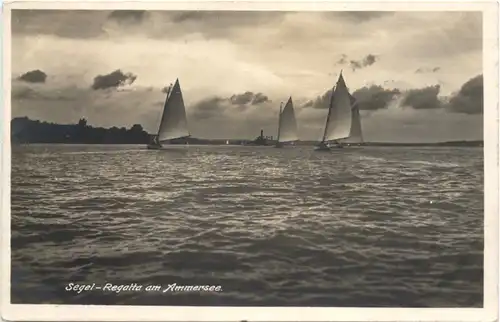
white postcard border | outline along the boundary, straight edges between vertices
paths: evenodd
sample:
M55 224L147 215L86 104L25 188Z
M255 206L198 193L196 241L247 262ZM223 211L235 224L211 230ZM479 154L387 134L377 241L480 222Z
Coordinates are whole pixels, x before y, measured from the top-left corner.
M177 2L143 1L127 2L118 0L105 2L91 0L82 2L72 1L20 1L3 4L3 101L2 136L1 179L2 226L1 307L0 312L3 319L17 321L199 321L408 321L493 321L498 319L498 186L499 173L498 168L498 90L499 86L498 63L498 2L474 2L444 1L437 3L411 1L407 2L393 1L379 2L375 1L355 2L273 2L255 1L219 2L203 1ZM181 10L287 10L320 11L324 10L391 11L461 11L474 10L483 11L483 68L484 90L484 188L485 192L484 199L484 308L425 308L421 309L387 308L241 307L120 306L76 305L10 305L10 172L11 168L10 123L11 58L10 37L10 10L15 8L36 9L102 9Z

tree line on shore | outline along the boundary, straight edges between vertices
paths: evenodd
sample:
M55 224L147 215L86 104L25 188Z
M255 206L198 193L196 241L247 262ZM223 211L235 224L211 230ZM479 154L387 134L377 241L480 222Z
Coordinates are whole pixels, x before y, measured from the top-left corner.
M93 144L147 144L150 140L150 134L147 133L140 124L134 124L130 129L114 127L109 128L93 127L87 124L87 120L83 118L76 124L60 124L45 122L37 120L32 120L27 117L18 117L11 120L11 139L13 143L70 143Z

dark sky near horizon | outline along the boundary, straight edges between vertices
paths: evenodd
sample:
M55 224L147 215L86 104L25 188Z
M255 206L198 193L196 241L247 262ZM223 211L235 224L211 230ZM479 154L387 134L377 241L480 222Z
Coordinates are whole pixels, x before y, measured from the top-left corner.
M267 135L276 135L279 104L292 95L297 116L300 139L312 140L321 138L326 113L327 91L334 85L341 68L348 87L360 104L364 136L367 141L425 142L482 138L483 126L482 37L482 18L480 12L261 12L138 11L12 10L12 115L62 123L76 123L80 117L86 117L90 124L98 126L130 126L137 122L152 132L156 130L165 96L162 88L179 78L186 105L190 130L193 136L208 138L254 138L262 127Z

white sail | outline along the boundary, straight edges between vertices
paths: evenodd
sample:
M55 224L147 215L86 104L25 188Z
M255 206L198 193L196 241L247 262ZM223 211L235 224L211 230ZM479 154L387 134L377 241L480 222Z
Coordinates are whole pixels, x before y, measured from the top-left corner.
M348 91L344 80L341 73L334 90L333 89L330 104L324 134L322 140L324 142L343 139L349 137L351 127L352 115L350 97L350 95Z
M358 106L357 106L355 98L350 95L351 103L352 118L351 125L350 133L349 137L344 140L342 140L342 142L347 143L363 143L363 139L360 114Z
M278 137L278 142L290 142L298 140L297 131L297 124L294 111L293 105L292 98L290 97L283 110L280 114L279 122Z
M188 129L185 107L178 78L167 96L158 132L158 138L160 142L162 141L191 136Z

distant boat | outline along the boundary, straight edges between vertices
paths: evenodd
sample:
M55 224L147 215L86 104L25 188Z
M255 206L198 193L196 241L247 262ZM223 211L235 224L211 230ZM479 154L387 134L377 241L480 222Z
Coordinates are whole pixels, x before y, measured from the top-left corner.
M283 110L281 105L280 108L278 127L278 133L277 142L275 146L276 147L280 148L288 144L292 144L298 140L297 131L297 124L294 111L293 104L291 96L285 106Z
M147 149L161 149L163 144L167 141L183 139L187 139L190 135L188 128L185 107L179 81L177 78L174 85L169 87L167 91L167 95L157 135L154 136L151 143L147 145ZM188 144L187 140L185 144Z
M229 145L229 140L226 140L226 145Z
M342 148L343 146L340 140L348 138L351 131L352 115L350 94L349 93L342 75L342 70L339 77L339 78L332 92L323 136L321 142L316 146L315 150L320 151L329 151L333 148Z
M265 137L263 133L263 131L261 128L260 134L257 138L252 141L248 142L245 143L246 146L267 146L271 145L271 144L268 139L268 137Z

